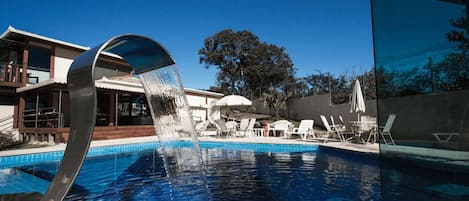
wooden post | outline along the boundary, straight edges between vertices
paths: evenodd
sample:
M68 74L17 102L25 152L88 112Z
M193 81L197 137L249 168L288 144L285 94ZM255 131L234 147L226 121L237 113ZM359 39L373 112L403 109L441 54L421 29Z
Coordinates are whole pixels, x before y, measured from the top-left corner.
M55 47L52 47L50 54L50 69L49 78L54 78L55 72Z
M29 50L25 48L23 51L23 58L22 67L21 80L23 85L26 85L28 83L27 78L27 70L28 62Z
M36 101L35 116L35 128L37 128L38 124L38 120L39 104L39 91L37 91L36 96Z
M57 128L62 128L62 90L63 89L59 88L59 95L58 99L59 97L58 104L58 123Z
M115 96L115 124L113 125L118 126L118 99L119 93L120 92L116 91Z
M13 128L18 128L18 104L15 104L14 107L13 122Z
M116 109L116 91L111 91L111 93L109 99L109 118L108 125L110 126L114 126Z
M18 107L18 128L20 129L24 128L24 115L25 103L24 94L20 94L20 97Z

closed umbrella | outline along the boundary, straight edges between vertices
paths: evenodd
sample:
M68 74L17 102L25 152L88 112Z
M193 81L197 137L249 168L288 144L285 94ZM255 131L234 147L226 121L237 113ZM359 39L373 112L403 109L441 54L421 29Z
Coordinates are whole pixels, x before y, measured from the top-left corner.
M355 82L354 86L352 91L351 98L350 102L351 106L350 112L356 112L358 117L358 120L360 120L359 115L360 112L364 113L366 110L365 103L361 88L359 80L357 79Z

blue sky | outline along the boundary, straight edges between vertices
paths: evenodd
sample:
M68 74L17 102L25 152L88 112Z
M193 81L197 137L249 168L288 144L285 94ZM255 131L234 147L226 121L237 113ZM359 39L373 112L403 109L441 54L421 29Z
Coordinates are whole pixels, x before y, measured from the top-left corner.
M166 1L154 0L142 1L138 0L92 1L87 0L73 1L29 1L15 0L8 3L0 8L0 29L6 29L10 24L15 28L82 45L93 47L115 35L126 33L133 33L145 35L158 41L169 50L177 62L184 85L191 88L206 89L215 84L216 68L206 69L199 61L198 51L202 46L205 38L225 28L231 28L236 31L248 30L259 36L259 40L285 47L297 70L297 77L313 74L329 72L333 74L358 74L373 67L373 56L370 7L368 0L289 0L206 0L182 1L178 0Z

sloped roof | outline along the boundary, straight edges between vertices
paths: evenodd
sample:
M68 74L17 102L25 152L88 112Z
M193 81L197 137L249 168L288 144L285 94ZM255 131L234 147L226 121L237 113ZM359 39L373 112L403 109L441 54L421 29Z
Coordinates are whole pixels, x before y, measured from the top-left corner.
M85 51L86 51L92 48L88 47L87 47L72 43L56 39L44 36L34 33L21 30L15 28L11 26L9 26L0 36L1 39L6 39L9 35L14 34L16 34L45 41L55 44L57 44L78 49ZM121 59L123 58L118 55L107 52L103 52L102 54L113 57Z
M143 87L139 79L131 76L121 76L115 77L110 78L104 77L95 81L96 88L104 89L108 89L122 91L138 93L144 93ZM15 92L20 93L40 88L48 86L55 84L65 84L68 82L63 78L51 78L51 79L35 84L31 84L24 87L17 88ZM224 96L224 94L213 92L207 91L188 88L184 88L185 92L189 92L202 95L214 96L215 97L220 97Z

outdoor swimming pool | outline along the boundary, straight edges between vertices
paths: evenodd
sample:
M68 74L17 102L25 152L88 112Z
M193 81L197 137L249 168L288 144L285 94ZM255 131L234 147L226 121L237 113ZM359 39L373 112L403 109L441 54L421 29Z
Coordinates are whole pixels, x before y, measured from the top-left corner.
M208 184L213 200L373 200L380 200L380 182L379 161L377 156L362 154L356 154L321 148L315 145L292 145L252 144L209 142L200 142L202 157L206 167L206 175ZM168 183L162 157L157 154L157 143L138 144L96 148L92 148L72 190L67 196L66 200L140 200L197 200L198 189L172 189ZM50 153L25 156L0 157L0 194L27 192L37 192L44 193L57 169L62 153Z

